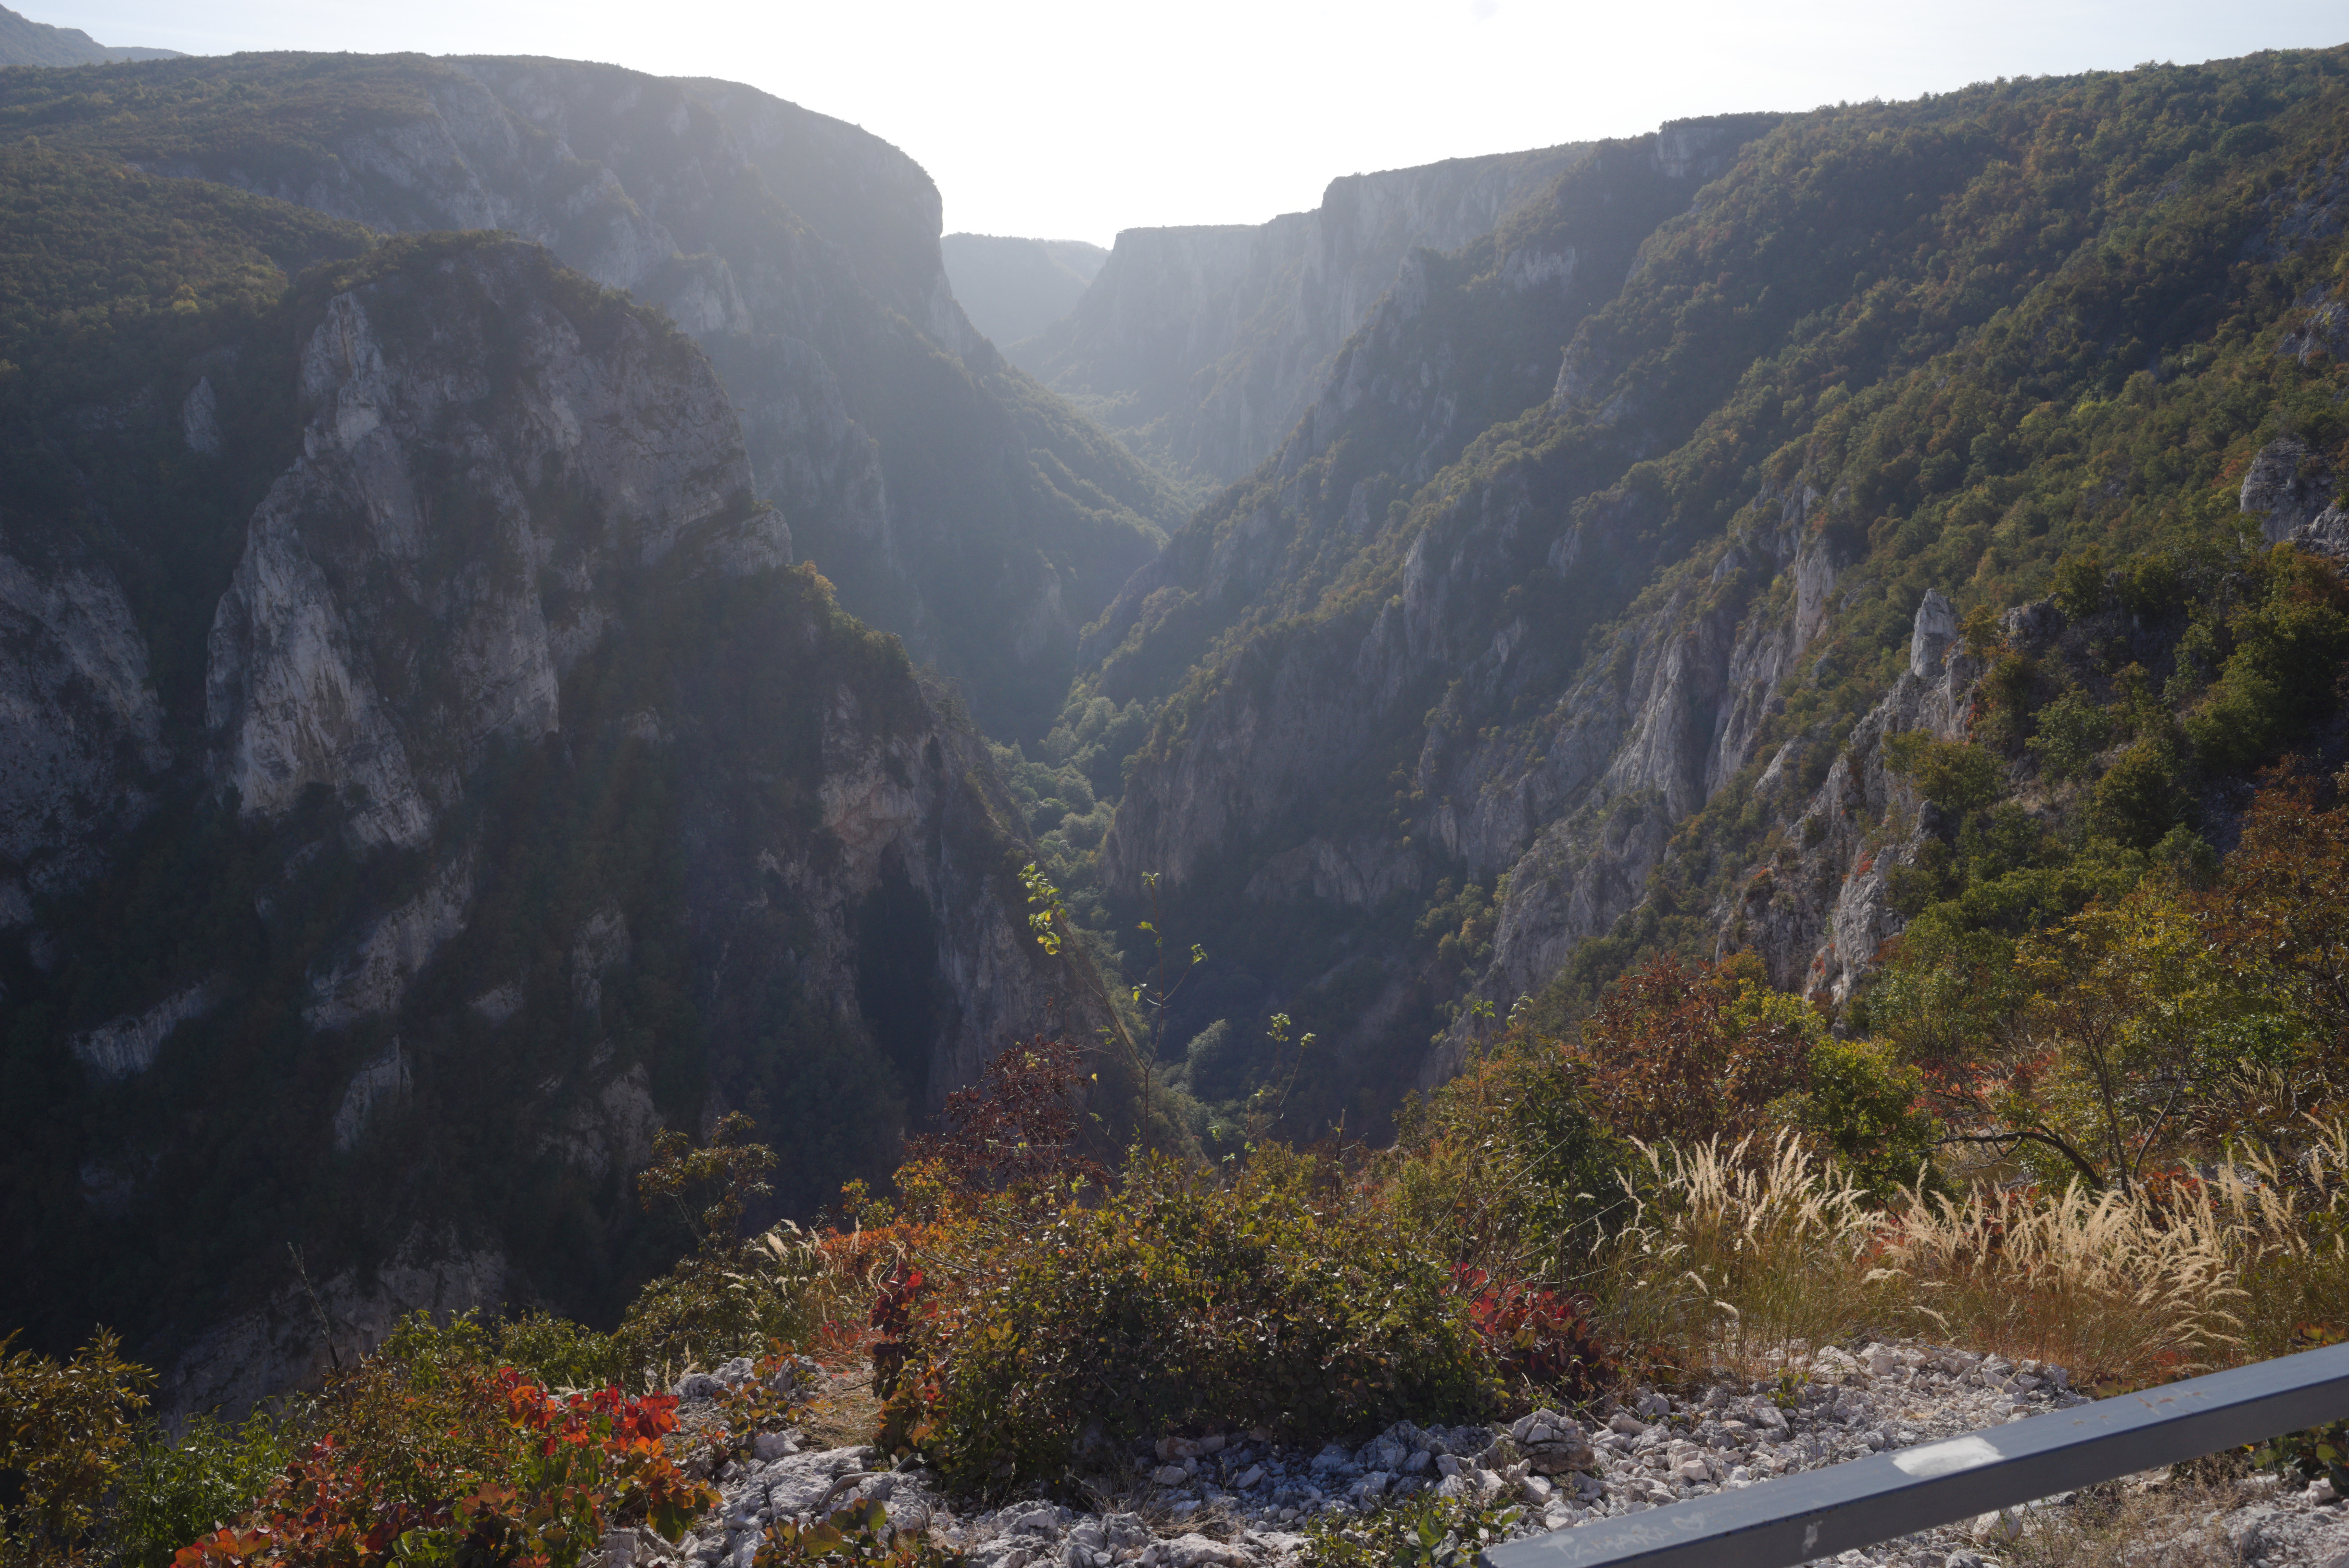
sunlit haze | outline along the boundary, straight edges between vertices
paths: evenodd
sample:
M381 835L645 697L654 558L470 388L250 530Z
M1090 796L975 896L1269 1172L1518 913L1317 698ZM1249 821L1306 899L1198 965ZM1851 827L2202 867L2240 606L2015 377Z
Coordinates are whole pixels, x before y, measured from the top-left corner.
M1941 91L1994 77L2124 67L2148 59L2184 62L2349 40L2340 0L2272 0L2215 6L2205 0L1982 0L1963 5L1818 0L1795 5L1699 0L1667 7L1560 0L1354 0L1348 5L1206 0L1178 6L1022 0L1009 6L877 0L844 5L683 0L651 6L603 0L37 0L19 7L36 20L81 28L103 44L166 46L201 55L262 49L537 54L613 62L657 73L737 79L871 129L916 157L942 189L947 229L1109 242L1124 226L1251 222L1314 205L1333 175L1647 129L1666 118Z

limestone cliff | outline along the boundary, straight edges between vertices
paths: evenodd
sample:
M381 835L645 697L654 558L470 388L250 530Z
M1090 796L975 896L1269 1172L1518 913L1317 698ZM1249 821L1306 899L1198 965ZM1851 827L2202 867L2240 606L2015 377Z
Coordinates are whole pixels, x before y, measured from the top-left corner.
M40 1076L50 1136L12 1156L10 1185L42 1201L11 1215L9 1320L101 1319L126 1328L166 1367L171 1408L243 1405L378 1335L397 1311L545 1298L599 1314L648 1262L626 1187L661 1124L698 1130L726 1109L750 1110L781 1145L778 1199L805 1212L851 1174L882 1174L903 1129L1021 1033L1101 1023L1029 938L1016 872L1030 853L969 725L891 638L847 617L757 490L742 428L708 356L666 318L564 269L537 243L473 233L398 242L312 273L275 309L142 388L78 454L254 496L220 575L154 586L140 575L138 479L106 490L121 513L82 527L36 504L0 511L6 769L0 775L0 968L12 1019L11 1070ZM201 674L159 680L149 667L201 606ZM278 1288L298 1243L325 1305Z
M1090 412L1164 473L1195 490L1238 480L1275 449L1319 393L1333 358L1397 279L1397 270L1414 249L1454 250L1493 230L1512 211L1540 196L1588 150L1568 145L1529 152L1455 160L1334 180L1313 211L1282 215L1264 224L1130 230L1119 234L1108 260L1069 316L1014 350L1017 361Z

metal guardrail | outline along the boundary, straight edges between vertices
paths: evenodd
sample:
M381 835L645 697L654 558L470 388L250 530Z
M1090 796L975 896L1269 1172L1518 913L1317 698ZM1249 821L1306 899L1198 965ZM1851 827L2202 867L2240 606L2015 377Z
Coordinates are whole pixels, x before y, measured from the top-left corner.
M1785 1568L2068 1491L2349 1416L2349 1343L2271 1360L2005 1424L1999 1427L1491 1547L1479 1555L1485 1568Z

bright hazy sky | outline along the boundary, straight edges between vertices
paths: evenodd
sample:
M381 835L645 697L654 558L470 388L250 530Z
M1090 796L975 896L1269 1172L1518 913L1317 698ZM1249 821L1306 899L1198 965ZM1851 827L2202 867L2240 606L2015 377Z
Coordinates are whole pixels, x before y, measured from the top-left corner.
M1607 0L1199 0L1080 4L1073 0L9 0L33 19L82 28L103 44L160 46L203 55L247 49L527 53L604 60L657 73L734 78L866 128L916 157L942 189L947 229L1109 242L1124 226L1257 221L1314 205L1334 175L1650 129L1666 118L1746 109L1803 109L1836 100L1910 97L2005 75L2063 73L2349 42L2349 9L2339 0L1682 0L1673 5Z

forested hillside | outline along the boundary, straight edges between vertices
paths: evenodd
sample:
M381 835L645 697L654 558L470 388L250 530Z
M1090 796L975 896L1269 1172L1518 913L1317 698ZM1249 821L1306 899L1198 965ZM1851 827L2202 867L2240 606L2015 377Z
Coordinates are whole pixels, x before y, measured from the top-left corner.
M1148 907L1171 941L1219 936L1167 1030L1170 1060L1213 1023L1286 1011L1324 1041L1317 1115L1376 1119L1403 1083L1433 1080L1520 1002L1566 1022L1636 954L1759 952L1775 985L1853 1005L1890 937L2005 941L2166 865L2197 865L2230 845L2252 775L2290 754L2337 767L2343 621L2334 567L2343 442L2344 56L2337 51L1982 86L1926 100L1682 126L1599 150L1486 241L1412 258L1277 455L1188 523L1097 624L1062 728L1014 771L1079 903L1121 928ZM1261 1056L1221 1075L1226 1092L1273 1069Z
M33 66L54 67L179 57L178 52L171 49L99 45L82 30L36 22L6 7L0 7L0 66Z

